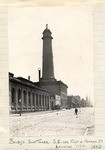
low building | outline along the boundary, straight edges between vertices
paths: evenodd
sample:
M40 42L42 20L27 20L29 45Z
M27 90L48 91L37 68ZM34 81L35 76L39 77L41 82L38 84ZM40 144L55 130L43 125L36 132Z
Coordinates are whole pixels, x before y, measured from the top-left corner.
M69 98L68 99L67 106L68 104L67 108L71 108L80 107L88 107L92 106L90 102L86 99L86 100L82 98L78 95L76 96L71 95L67 97Z
M50 110L51 108L51 94L47 91L43 90L43 89L36 86L35 86L34 82L30 81L30 79L26 79L21 77L14 77L14 74L10 73L9 74L9 91L10 107L10 112L18 113L21 109L22 112L27 112L43 110Z
M79 95L75 96L72 95L68 96L68 108L73 108L78 107L84 107L84 105L82 106L82 105L81 101L82 103L80 96ZM84 101L85 101L85 100L84 99Z

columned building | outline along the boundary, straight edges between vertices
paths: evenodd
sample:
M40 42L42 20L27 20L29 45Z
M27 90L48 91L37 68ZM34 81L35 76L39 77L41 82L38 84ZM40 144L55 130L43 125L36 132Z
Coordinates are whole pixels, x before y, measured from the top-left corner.
M20 77L14 77L14 74L10 73L9 74L9 91L10 107L10 112L19 113L17 112L23 111L21 112L39 111L50 110L51 106L50 105L50 93L34 85L34 83L28 79L28 80L24 78Z
M46 25L46 27L44 31L43 32L43 38L42 36L43 44L43 54L42 58L43 56L42 67L42 76L41 78L39 74L39 81L40 82L34 83L38 86L43 89L48 91L52 94L53 100L53 104L55 105L57 99L55 98L59 96L60 96L60 104L61 108L65 108L67 105L67 88L68 88L66 84L65 85L62 81L58 81L55 79L54 72L54 66L53 59L52 42L52 38L53 40L52 34L48 27L48 25ZM63 70L62 71L63 73Z

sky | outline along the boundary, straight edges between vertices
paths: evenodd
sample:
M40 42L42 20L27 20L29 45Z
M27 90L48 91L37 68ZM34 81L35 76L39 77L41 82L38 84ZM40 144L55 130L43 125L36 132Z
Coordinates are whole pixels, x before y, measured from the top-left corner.
M38 80L38 68L42 68L42 47L43 43L42 38L42 34L47 24L52 33L53 40L52 41L52 45L54 61L54 68L55 78L62 81L68 85L68 95L79 95L85 99L87 94L92 102L94 98L94 74L93 70L94 68L93 45L93 20L92 7L88 5L84 5L80 6L63 7L10 7L8 10L8 26L9 48L9 72L13 72L16 77L19 76L26 78L30 77L32 81L37 82Z

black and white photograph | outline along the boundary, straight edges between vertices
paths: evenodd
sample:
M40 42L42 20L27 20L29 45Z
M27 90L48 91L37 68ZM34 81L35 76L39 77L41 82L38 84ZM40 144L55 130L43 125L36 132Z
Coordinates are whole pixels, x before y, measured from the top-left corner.
M64 0L53 1L51 0L24 0L5 1L1 0L0 3L0 150L100 150L105 150L105 3L97 0L90 1L90 0L83 1L77 0L72 1Z
M84 6L75 6L71 7L44 7L46 8L38 7L15 7L8 9L8 26L9 48L9 119L10 137L26 137L31 136L31 137L66 136L90 136L94 135L95 131L95 124L94 101L94 75L93 71L94 67L93 52L93 18L92 7Z

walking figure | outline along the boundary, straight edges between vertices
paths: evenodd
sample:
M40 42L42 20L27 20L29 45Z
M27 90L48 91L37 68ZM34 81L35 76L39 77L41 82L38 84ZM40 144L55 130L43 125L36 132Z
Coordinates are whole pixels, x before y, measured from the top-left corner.
M78 112L78 109L76 107L75 109L75 113L77 116Z

